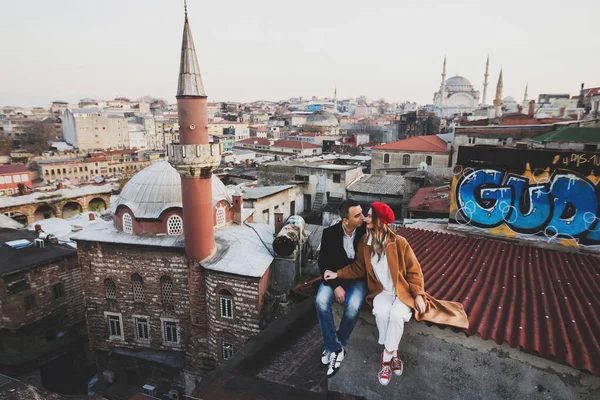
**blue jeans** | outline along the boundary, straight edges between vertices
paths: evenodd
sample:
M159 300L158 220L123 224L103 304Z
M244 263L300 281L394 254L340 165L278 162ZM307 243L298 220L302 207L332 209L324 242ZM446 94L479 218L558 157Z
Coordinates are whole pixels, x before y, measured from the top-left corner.
M345 345L356 323L367 294L367 288L365 282L361 279L357 280L341 280L341 285L346 292L345 297L344 311L338 332L336 330L331 306L335 300L334 292L331 287L321 282L316 298L316 306L317 314L323 338L324 347L327 352L331 352L339 350Z

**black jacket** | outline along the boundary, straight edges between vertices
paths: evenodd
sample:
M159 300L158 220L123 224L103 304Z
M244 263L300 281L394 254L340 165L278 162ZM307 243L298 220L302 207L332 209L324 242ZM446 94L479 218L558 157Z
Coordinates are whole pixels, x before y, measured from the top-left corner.
M336 271L354 262L356 258L352 259L348 258L343 246L343 238L345 234L343 228L342 221L323 230L318 261L319 268L322 276L326 270ZM354 240L355 258L358 244L360 240L366 232L366 222L362 226L356 229ZM335 279L328 282L334 290L340 285L339 280Z

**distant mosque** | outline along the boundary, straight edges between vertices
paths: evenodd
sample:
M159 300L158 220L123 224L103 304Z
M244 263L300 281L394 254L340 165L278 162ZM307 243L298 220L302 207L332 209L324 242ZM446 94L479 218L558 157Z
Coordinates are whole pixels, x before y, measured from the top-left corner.
M433 101L435 114L439 117L443 118L447 118L465 114L472 114L479 108L484 108L486 105L486 99L489 71L489 56L487 57L483 88L483 96L480 98L480 92L476 90L467 78L457 75L446 80L446 57L444 57L442 76L442 81L439 90L434 93ZM494 99L494 108L489 107L496 118L499 114L500 106L497 106L498 99ZM497 97L502 95L502 79L500 73L499 83L501 92L496 94ZM502 104L502 100L500 100L500 105Z

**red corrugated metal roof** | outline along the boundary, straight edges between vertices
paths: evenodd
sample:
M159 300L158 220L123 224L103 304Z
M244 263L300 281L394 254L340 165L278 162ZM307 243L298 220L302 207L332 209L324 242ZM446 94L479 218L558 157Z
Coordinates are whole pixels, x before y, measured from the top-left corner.
M449 215L450 203L450 189L448 184L444 186L436 187L437 186L429 187L425 187L418 190L409 203L408 207L409 211L435 213Z
M422 266L427 292L436 298L462 302L469 317L468 335L478 334L484 339L491 339L500 344L506 342L511 346L588 371L600 377L600 256L532 247L509 242L479 237L465 236L407 228L402 228L398 232L408 240Z
M394 150L413 151L436 152L450 153L450 151L446 142L435 135L429 135L427 136L418 136L373 147L374 150Z

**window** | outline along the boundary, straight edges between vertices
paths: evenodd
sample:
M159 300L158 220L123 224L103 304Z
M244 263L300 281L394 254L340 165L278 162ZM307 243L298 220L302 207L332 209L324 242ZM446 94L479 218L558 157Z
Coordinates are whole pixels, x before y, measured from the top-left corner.
M105 313L106 319L107 317L108 337L110 339L114 339L123 340L123 332L122 325L121 314L111 313Z
M219 293L220 315L222 318L233 319L233 296L229 291L225 290L221 290Z
M172 320L163 320L163 339L165 344L179 344L180 339L178 329L178 321Z
M262 214L263 216L263 223L268 224L269 224L269 209L265 209L267 210L263 210Z
M167 276L163 276L160 278L161 290L162 300L164 304L172 304L173 302L173 284L171 278Z
M21 181L20 176L21 175L15 175L14 174L13 179L15 183L19 183Z
M222 352L222 359L225 360L229 360L233 355L233 346L230 342L223 341L222 344L221 348Z
M31 294L24 297L24 302L25 310L27 311L32 309L36 307L36 299L35 294Z
M404 154L402 160L402 164L406 166L409 165L410 165L410 155L406 154Z
M475 144L476 138L474 137L469 137L468 140L468 144Z
M12 183L12 179L11 176L5 176L5 183Z
M433 165L432 164L432 156L427 156L426 159L426 164L429 166Z
M218 207L216 210L216 225L217 227L224 226L226 222L226 216L225 209L222 207Z
M586 151L596 151L598 147L596 144L584 144L584 146L583 150Z
M340 183L341 179L341 174L335 173L333 175L333 183Z
M390 154L384 154L383 161L384 164L389 164L390 162Z
M62 283L58 283L54 285L53 286L53 291L54 299L56 300L61 298L64 297L65 292L64 291L64 286Z
M135 302L144 302L145 297L144 294L143 281L142 277L138 274L134 274L132 277L132 283L133 297Z
M5 182L5 178L1 176L0 177L0 184L6 183Z
M179 235L183 234L183 225L182 218L178 215L173 215L168 218L167 223L167 231L168 235Z
M136 339L140 341L148 342L150 340L149 335L149 317L134 317L134 324Z
M124 213L122 217L122 222L123 232L128 233L132 233L132 218L130 214L128 213Z
M108 278L104 280L105 295L107 299L116 299L116 286L113 280Z

